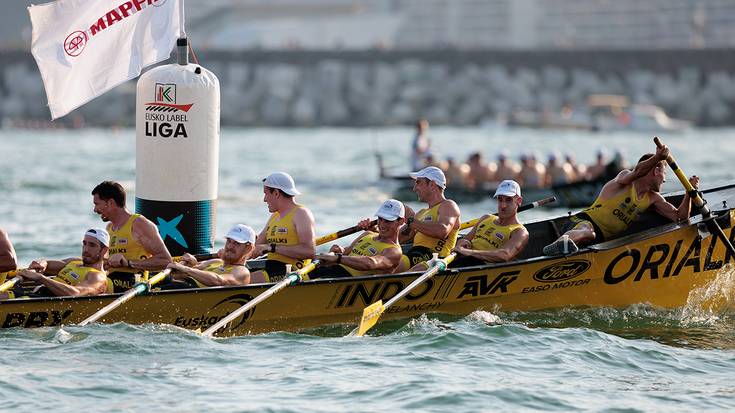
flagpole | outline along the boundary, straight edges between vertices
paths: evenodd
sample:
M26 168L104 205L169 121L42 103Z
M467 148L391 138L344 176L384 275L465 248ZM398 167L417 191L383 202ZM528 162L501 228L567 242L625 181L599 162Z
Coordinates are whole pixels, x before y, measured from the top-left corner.
M180 38L186 38L185 27L185 11L184 13L185 0L180 0L179 16L180 22Z

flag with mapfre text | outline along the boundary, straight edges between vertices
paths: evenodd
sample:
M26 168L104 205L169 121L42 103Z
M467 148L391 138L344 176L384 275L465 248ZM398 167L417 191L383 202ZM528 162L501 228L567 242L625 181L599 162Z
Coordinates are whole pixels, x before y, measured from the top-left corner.
M178 0L58 0L50 3L28 7L33 29L31 50L41 73L47 96L52 119L58 118L122 83L139 75L143 68L169 58L179 34L180 25Z

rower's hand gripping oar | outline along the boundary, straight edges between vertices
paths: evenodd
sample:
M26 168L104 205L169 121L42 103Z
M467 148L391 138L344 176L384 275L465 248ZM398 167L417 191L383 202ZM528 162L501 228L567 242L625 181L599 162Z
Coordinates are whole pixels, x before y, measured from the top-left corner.
M4 273L2 274L6 277L11 277L16 276L16 277L10 280L6 281L1 285L0 286L0 293L6 292L7 291L13 288L22 278L23 277L17 277L16 274L17 274L19 270L13 270Z
M425 272L401 291L384 304L381 299L364 309L356 336L362 336L371 328L375 325L384 311L406 295L416 287L446 268L456 257L456 253L452 253L443 259L438 259L435 253L432 266ZM527 210L532 208L550 203L555 201L556 197L551 197L531 203L523 205L518 208L518 212ZM479 218L463 223L463 229L474 225L478 222Z
M530 209L552 203L556 201L555 195L550 197L546 198L530 203L519 206L517 212L521 212ZM465 222L460 225L460 231L474 226L479 222L480 218L476 218Z
M690 197L694 205L702 215L705 220L709 230L717 236L719 236L726 248L731 254L735 255L735 249L715 219L712 219L712 213L706 205L705 201L697 190L691 184L684 173L679 167L674 158L670 153L667 158L667 162L684 187L686 192ZM654 137L654 141L658 148L664 146L658 137Z
M151 286L163 280L172 270L168 268L157 274L146 282L141 282L139 283L112 302L96 312L91 316L81 322L78 326L85 326L88 324L96 321L129 300L138 295L140 295L150 291Z
M290 273L283 279L255 298L231 313L204 331L202 335L210 337L223 327L258 304L272 296L287 287L302 281L303 277L319 265L319 260L314 260L303 268L295 272Z

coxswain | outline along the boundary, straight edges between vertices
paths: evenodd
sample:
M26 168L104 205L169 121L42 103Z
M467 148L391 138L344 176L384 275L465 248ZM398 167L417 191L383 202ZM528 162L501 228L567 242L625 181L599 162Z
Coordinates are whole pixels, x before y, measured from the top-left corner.
M520 184L512 180L504 180L499 185L494 195L497 201L497 215L489 214L482 216L466 236L458 240L454 251L458 253L458 257L452 262L451 267L462 267L510 261L516 258L524 249L528 243L529 233L525 227L518 221L517 213L522 201Z
M441 258L446 257L454 248L460 226L460 211L458 205L453 201L445 198L444 191L447 183L444 173L437 167L427 167L417 172L411 173L410 177L414 179L414 185L413 189L420 201L425 202L428 206L416 213L407 206L406 211L406 223L400 234L400 243L412 241L413 245L403 256L399 265L395 272L403 272L409 269L420 270L428 268L425 262L432 259L434 252Z
M237 224L230 229L225 236L226 242L220 258L200 262L192 255L187 253L182 256L181 262L173 262L167 266L176 271L172 273L173 281L160 287L164 289L197 288L216 286L229 286L246 285L250 283L250 271L246 268L245 264L253 252L256 236L254 231L251 227L241 224Z
M17 275L26 280L32 281L36 284L30 286L20 283L16 284L12 290L0 295L0 300L18 298L23 296L38 297L61 296L86 296L112 293L112 286L105 274L104 261L109 250L110 239L106 230L94 228L86 231L82 243L82 256L60 260L37 260L32 262L27 269L18 270Z
M315 220L309 209L295 202L295 196L300 195L291 176L284 172L274 172L263 179L264 201L272 215L256 240L253 256L258 257L265 253L268 253L264 270L255 271L251 273L251 282L256 283L277 281L286 275L286 264L290 265L297 270L308 264L315 254Z
M126 194L124 189L119 183L110 181L103 181L92 190L94 210L107 225L107 230L110 235L110 256L108 260L108 276L112 281L116 292L123 292L131 288L140 281L146 271L159 271L164 269L172 260L155 224L140 214L131 214L126 207Z
M642 213L651 208L660 215L673 221L689 219L691 207L689 194L685 194L678 208L668 202L659 192L666 178L666 160L669 154L669 148L665 145L657 148L656 153L643 155L633 170L624 169L613 179L604 185L593 205L571 217L569 224L565 227L566 232L557 240L543 248L544 255L564 255L576 252L579 245L601 242L615 238L625 232ZM694 188L698 188L699 178L695 175L688 179Z
M377 218L377 233L371 229L371 219L362 220L357 225L366 230L345 249L335 244L330 249L331 254L321 254L315 257L325 264L308 274L310 279L321 278L333 278L392 273L398 266L402 257L402 250L398 240L399 230L404 221L405 213L404 204L394 199L389 199L382 204L375 214Z

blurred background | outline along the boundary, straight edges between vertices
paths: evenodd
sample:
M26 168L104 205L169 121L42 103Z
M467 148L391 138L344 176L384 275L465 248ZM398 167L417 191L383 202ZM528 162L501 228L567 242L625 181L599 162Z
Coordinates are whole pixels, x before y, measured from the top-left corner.
M676 130L691 126L722 126L735 124L735 2L726 0L408 0L186 0L186 29L200 63L218 75L222 86L222 126L365 126L410 125L423 116L435 126L510 125L598 130L634 128ZM129 82L52 123L37 67L29 51L31 30L25 0L5 1L0 16L0 119L5 127L38 128L96 126L134 126L135 82Z

